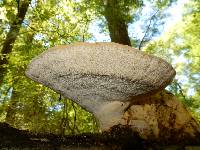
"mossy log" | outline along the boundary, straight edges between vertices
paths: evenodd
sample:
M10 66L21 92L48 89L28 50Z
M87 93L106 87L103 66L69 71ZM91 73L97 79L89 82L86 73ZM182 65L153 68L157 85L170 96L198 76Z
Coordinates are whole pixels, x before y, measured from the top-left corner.
M188 149L192 147L196 148L200 148L196 145L200 145L200 140L196 139L191 139L187 141L187 143L182 142L175 144L170 144L162 143L152 140L147 140L143 139L135 132L134 132L130 126L124 126L120 125L112 127L109 131L97 134L87 133L79 135L65 136L60 136L52 134L34 134L30 132L16 129L5 123L0 123L0 149L5 149L19 150L23 149L30 150L84 150L126 150L131 149L131 150L135 149L139 150L154 149L168 149L166 148L175 149L182 149L186 148Z

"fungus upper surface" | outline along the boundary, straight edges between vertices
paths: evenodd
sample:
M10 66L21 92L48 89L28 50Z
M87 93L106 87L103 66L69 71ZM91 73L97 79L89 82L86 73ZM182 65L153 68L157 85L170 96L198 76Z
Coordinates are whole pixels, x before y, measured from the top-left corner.
M127 46L115 43L76 43L70 45L62 46L58 46L51 48L35 58L30 63L26 72L26 75L32 79L49 87L60 93L66 97L75 101L84 107L90 110L96 109L100 102L117 101L125 101L132 97L139 95L146 94L157 90L161 90L167 86L172 80L175 75L175 71L169 63L159 58L145 53Z

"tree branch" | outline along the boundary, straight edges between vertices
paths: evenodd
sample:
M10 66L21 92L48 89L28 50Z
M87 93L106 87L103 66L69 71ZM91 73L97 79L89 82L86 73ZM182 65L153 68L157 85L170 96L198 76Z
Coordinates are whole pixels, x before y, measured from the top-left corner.
M17 10L19 14L20 8L20 0L16 0L17 4Z
M158 12L160 10L158 10L150 17L149 21L150 19L149 25L148 25L144 35L139 45L139 50L141 50L142 45L147 34L148 33L153 19Z
M21 25L25 17L26 13L28 9L29 3L30 5L31 0L24 0L19 7L18 13L17 14L14 20L10 25L10 29L6 37L5 43L4 41L1 51L0 60L0 87L3 82L3 80L4 76L7 71L7 68L4 66L8 65L8 63L9 57L5 57L12 52L13 46L16 40L18 35L19 35L19 30L20 32Z
M182 99L186 100L186 96L184 95L183 90L180 84L176 81L175 81L179 89L180 95L184 98Z
M75 133L75 128L79 134L80 133L79 129L78 129L76 121L77 121L77 115L76 108L73 101L71 101L72 106L74 111L74 124L73 129Z

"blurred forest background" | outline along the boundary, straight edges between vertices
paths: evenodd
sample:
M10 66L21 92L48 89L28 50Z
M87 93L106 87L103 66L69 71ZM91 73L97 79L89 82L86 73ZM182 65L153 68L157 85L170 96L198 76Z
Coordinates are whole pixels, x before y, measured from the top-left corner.
M105 41L117 40L111 31L117 30L118 26L126 28L122 31L127 31L130 39L126 39L132 46L165 59L173 65L177 72L174 82L166 88L182 100L195 117L200 121L200 1L196 0L189 0L184 4L183 11L175 12L181 14L182 18L166 30L166 24L170 22L170 15L175 14L169 10L179 5L178 1L174 0L71 0L0 0L0 122L5 122L19 129L24 129L36 132L47 132L61 135L72 134L76 134L86 132L98 132L98 124L92 114L87 112L71 101L63 98L52 90L32 81L25 76L25 69L30 60L42 52L53 46L63 44L68 44L80 41L86 42ZM115 24L116 28L110 28L109 24Z

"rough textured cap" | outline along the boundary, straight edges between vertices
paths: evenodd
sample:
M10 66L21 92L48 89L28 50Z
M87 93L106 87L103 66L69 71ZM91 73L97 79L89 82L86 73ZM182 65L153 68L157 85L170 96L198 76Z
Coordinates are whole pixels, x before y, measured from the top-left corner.
M161 90L169 84L175 75L175 71L169 63L159 58L145 53L127 46L115 43L74 43L76 44L59 46L51 48L35 58L30 63L26 72L26 75L35 81L47 86L62 94L65 97L73 100L89 111L94 112L98 110L102 105L118 101L124 102L135 96L146 94Z

